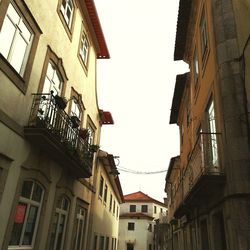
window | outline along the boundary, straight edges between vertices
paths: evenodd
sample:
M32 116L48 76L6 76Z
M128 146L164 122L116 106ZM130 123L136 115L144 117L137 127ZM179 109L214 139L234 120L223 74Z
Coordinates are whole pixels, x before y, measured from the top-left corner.
M67 220L69 211L69 201L66 197L62 197L59 201L56 208L56 212L53 219L52 224L52 229L50 245L50 250L62 250L63 248L65 236Z
M127 250L134 250L134 245L129 243L127 243Z
M88 131L88 136L89 134L88 138L88 142L90 146L91 145L94 144L95 134L95 130L89 123L87 127Z
M135 227L135 223L129 222L128 223L128 230L130 231L134 231Z
M130 212L136 212L136 205L130 205Z
M207 220L205 219L201 221L200 224L201 241L201 246L202 248L200 249L204 250L208 250L210 249L209 244L208 235L207 224Z
M24 181L22 188L21 195L15 211L14 223L13 227L10 241L8 246L19 246L17 247L26 246L34 246L35 238L39 221L40 214L42 203L44 193L44 189L37 182L33 181Z
M104 180L102 176L101 175L100 181L99 192L99 196L102 197L103 196L103 192Z
M201 49L202 61L204 62L207 52L208 48L208 42L207 27L205 14L205 10L203 9L200 22L200 35Z
M74 9L73 1L71 0L62 0L61 7L60 6L60 11L68 27L71 28L72 22L73 17Z
M148 206L146 205L142 205L141 208L141 212L143 212L147 213L148 211Z
M89 43L86 35L83 31L80 42L79 51L80 58L85 68L86 67L87 67L88 58L89 52L89 46L90 48Z
M198 60L197 49L195 48L193 56L193 79L195 84L195 88L197 87L197 83L199 74L199 65Z
M2 54L19 74L23 76L26 65L29 52L31 47L34 34L33 33L23 17L19 13L14 6L10 3L5 17L0 35L0 40L2 41L0 44L0 51Z
M115 214L115 210L116 204L115 200L113 200L113 214Z
M163 213L163 209L161 207L160 209L160 213Z
M62 78L57 68L53 63L51 60L48 64L47 71L45 77L42 93L51 93L52 90L53 92L53 94L56 95L61 95L63 84Z
M223 215L221 211L213 215L213 235L214 239L213 240L215 249L227 250L226 241L225 233L224 220Z
M116 211L116 218L120 217L119 216L119 206L117 206Z
M76 223L77 224L76 228L75 245L74 250L78 250L82 249L82 248L84 244L85 224L86 226L86 216L87 212L86 209L82 208L83 207L78 206L77 210L77 214Z
M154 206L154 213L157 213L157 208L158 207Z
M211 166L218 166L218 145L216 132L215 115L214 104L213 100L210 100L206 110L206 124L208 132L208 136L207 145L206 145L208 150L207 154L207 163Z
M93 250L97 250L98 237L96 234L94 237L93 248Z
M110 200L109 211L113 210L112 209L112 207L113 197L111 193L110 192Z
M104 250L104 240L105 240L104 236L100 236L99 246L99 250Z
M150 232L152 232L152 224L149 223L148 230Z
M72 100L71 105L71 109L70 116L76 116L80 121L81 117L81 109L79 104L76 98L73 97Z
M152 250L152 244L149 244L149 250Z
M25 93L28 85L28 81L30 76L32 66L27 67L27 65L32 65L34 58L39 38L41 31L38 26L34 19L31 15L25 4L21 1L16 1L16 4L6 0L2 0L1 7L1 11L4 17L3 22L4 23L0 23L1 30L0 31L0 68L12 81L23 93Z
M105 183L104 196L104 201L106 204L107 200L107 197L108 187Z
M109 237L106 237L105 248L105 250L109 250Z

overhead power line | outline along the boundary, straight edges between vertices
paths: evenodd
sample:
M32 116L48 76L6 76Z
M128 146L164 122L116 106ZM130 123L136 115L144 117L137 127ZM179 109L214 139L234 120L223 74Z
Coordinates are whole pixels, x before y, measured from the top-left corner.
M156 171L149 171L151 172L143 171L138 171L130 169L123 167L117 167L118 170L121 171L133 174L142 174L146 175L151 174L157 174L167 172L167 169Z

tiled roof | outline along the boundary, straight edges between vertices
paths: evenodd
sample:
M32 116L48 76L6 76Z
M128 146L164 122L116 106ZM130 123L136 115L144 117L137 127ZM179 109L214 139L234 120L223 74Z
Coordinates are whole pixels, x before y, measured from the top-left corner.
M147 203L145 202L150 203L156 203L162 206L166 206L167 205L159 201L152 198L144 193L140 191L137 192L125 195L124 194L124 198L125 202L142 202Z
M120 218L139 218L137 219L141 218L140 219L144 218L152 220L154 219L153 217L148 215L144 213L126 213L121 215L120 214Z

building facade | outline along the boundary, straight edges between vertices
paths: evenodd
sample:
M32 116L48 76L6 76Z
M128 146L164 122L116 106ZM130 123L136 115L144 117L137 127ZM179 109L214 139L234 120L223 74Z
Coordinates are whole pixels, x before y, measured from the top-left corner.
M93 208L90 210L92 222L91 225L91 230L89 230L89 238L91 238L90 244L87 249L100 250L98 249L107 250L116 250L118 242L119 217L120 211L120 204L123 203L123 195L122 190L118 176L119 174L116 167L114 157L106 152L101 150L98 152L97 165L97 176L95 185L96 189L96 194L93 196L92 205Z
M154 250L154 229L156 224L155 220L159 219L160 215L161 216L167 213L167 206L163 203L152 198L140 191L130 194L124 196L124 202L121 206L120 212L119 233L119 237L118 250Z
M93 0L57 0L53 1L11 0L0 0L0 6L0 162L0 249L7 249L87 249L91 242L90 231L94 227L92 202L97 192L95 186L100 174L97 170L97 163L102 170L102 162L97 159L99 148L101 125L114 123L110 113L99 109L97 101L96 84L96 60L109 58L109 54ZM117 190L119 183L111 181L117 205L121 199Z
M218 0L186 1L180 0L174 58L177 60L183 60L189 64L190 72L176 77L176 81L170 117L170 124L178 124L180 133L180 155L171 159L166 179L166 190L169 201L169 222L171 226L171 249L224 249L240 249L245 250L250 248L250 214L249 210L250 200L250 189L249 166L250 161L249 140L249 75L247 67L249 59L248 54L249 30L244 23L249 19L249 1L222 1Z

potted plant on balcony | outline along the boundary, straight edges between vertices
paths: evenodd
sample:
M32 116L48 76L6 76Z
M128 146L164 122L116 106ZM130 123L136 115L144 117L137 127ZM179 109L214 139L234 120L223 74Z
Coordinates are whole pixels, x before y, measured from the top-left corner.
M71 116L71 118L70 118L72 123L72 127L74 128L78 128L80 124L80 119L76 116Z
M55 95L54 98L56 106L60 109L64 110L66 108L67 104L67 99L64 97L58 96L60 95Z
M79 131L79 137L83 139L84 141L87 137L88 139L89 133L88 129L81 128Z
M98 146L100 145L98 145L92 144L94 145L90 145L90 151L94 153L95 152L97 152L100 147Z

